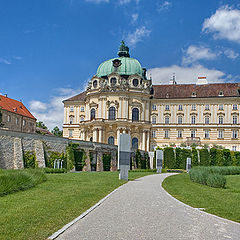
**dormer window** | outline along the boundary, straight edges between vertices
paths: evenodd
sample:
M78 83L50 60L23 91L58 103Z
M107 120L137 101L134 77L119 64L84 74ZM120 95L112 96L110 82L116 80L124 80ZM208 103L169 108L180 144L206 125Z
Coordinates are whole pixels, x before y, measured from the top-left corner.
M133 79L133 86L136 87L138 86L139 82L139 80L137 79Z
M113 86L115 86L117 82L117 79L114 77L113 76L110 80L110 84Z
M196 97L196 92L192 92L192 97Z
M97 84L98 84L97 80L94 80L93 83L93 87L96 88L97 88Z
M219 96L224 96L224 95L223 91L220 91L219 94Z

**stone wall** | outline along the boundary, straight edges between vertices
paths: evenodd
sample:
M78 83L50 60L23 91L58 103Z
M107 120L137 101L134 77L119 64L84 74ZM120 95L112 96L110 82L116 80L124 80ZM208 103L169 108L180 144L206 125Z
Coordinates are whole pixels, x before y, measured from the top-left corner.
M99 158L105 153L109 153L113 156L116 156L117 146L108 145L106 144L89 142L85 141L71 140L64 138L57 137L53 136L48 136L30 133L23 133L0 129L0 168L7 169L19 169L23 168L23 153L27 151L34 151L36 155L36 159L39 167L45 167L45 163L44 152L50 151L61 152L59 153L66 152L66 148L69 143L76 143L80 144L81 148L86 152L88 157L90 151L95 153L98 157L98 165L97 170L102 172L102 165ZM113 157L111 169L112 171L116 170L116 159L117 158ZM87 165L85 168L86 172L90 170L89 163L89 156L87 160Z

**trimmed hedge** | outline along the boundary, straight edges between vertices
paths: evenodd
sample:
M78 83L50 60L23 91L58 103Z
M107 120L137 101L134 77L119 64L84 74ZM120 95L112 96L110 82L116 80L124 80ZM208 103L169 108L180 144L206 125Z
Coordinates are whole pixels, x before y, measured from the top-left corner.
M64 168L56 169L58 168L53 169L55 168L45 168L43 169L45 173L66 173L67 171L68 170Z
M202 148L204 149L200 149L199 151L200 153L200 164L198 165L203 166L209 166L209 153L208 149Z
M176 162L175 158L174 149L170 147L168 147L164 149L164 162L163 164L164 168L175 168L175 160Z

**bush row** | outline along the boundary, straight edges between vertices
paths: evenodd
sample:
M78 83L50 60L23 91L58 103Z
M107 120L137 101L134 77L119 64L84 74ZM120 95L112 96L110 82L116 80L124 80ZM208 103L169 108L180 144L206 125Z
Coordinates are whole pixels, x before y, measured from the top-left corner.
M240 166L240 152L233 152L227 149L221 149L211 148L210 150L206 149L195 149L197 148L188 149L176 148L176 149L169 147L165 148L164 149L164 163L163 163L165 168L171 168L186 169L186 160L189 156L192 160L192 166L229 166L233 165L236 166Z
M42 170L46 173L66 173L67 171L68 170L64 168L56 169L58 168L53 169L55 168L45 168Z
M0 173L0 196L2 196L15 192L28 189L33 187L45 181L46 181L46 177L43 171L39 169L26 169L24 170L1 170Z
M190 179L194 182L195 182L212 187L219 188L224 188L226 184L226 179L224 175L233 175L240 174L240 167L235 166L231 166L221 167L213 166L211 167L196 167L191 169L189 173Z

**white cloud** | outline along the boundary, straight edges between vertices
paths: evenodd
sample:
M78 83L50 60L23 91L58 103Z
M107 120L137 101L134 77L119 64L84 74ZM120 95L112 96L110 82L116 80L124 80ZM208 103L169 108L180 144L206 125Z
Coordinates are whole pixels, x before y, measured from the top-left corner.
M45 102L34 100L30 102L30 110L32 114L36 117L38 121L43 121L48 128L52 129L56 126L57 126L62 129L64 113L63 110L64 109L62 101L68 98L80 93L82 91L78 90L74 90L70 88L60 88L56 90L57 94L54 96L50 97L49 101Z
M138 20L139 14L137 13L135 13L131 15L132 18L131 23L133 24Z
M160 12L161 12L168 9L172 6L172 3L168 1L163 1L165 2L160 1L162 2L158 2L157 5L157 11Z
M232 49L226 49L225 51L224 49L224 54L229 58L234 60L235 59L239 56L239 53L234 52Z
M90 2L98 4L101 3L105 3L103 2L107 3L110 1L108 0L85 0L86 2Z
M129 3L133 1L135 1L137 5L138 3L139 5L140 0L120 0L118 1L120 5L128 4Z
M202 59L207 60L212 60L216 58L217 56L218 55L210 50L212 49L202 46L196 46L192 45L188 47L189 48L185 51L185 55L182 58L182 64L187 65L187 64L191 64L197 62L197 61Z
M151 31L151 30L148 29L144 26L137 28L134 32L130 33L128 33L127 38L127 42L129 45L134 47L137 43L143 40L143 38L148 37L150 35Z
M172 66L157 68L153 68L148 70L147 73L148 77L152 76L153 84L157 85L160 84L169 84L169 81L172 77L174 72L176 76L176 80L178 84L185 84L196 83L198 76L206 76L209 83L213 83L231 81L235 80L231 75L227 75L223 72L215 69L209 69L201 65L194 65L189 67L185 67L176 65L172 65Z
M240 10L231 8L227 5L218 9L215 14L214 13L211 17L204 20L202 31L208 32L212 32L214 34L214 38L216 39L220 38L221 39L228 39L228 40L240 43Z
M10 65L12 63L10 61L4 58L0 58L0 62L4 63L5 64Z

